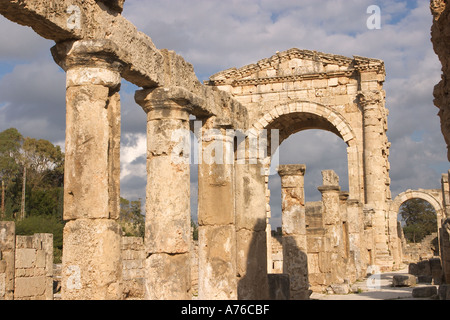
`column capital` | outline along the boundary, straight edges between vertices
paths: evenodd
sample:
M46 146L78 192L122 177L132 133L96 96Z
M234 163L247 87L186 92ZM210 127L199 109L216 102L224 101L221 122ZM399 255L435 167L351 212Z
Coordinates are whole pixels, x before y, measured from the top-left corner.
M103 39L101 40L88 40L68 41L59 43L50 49L55 62L66 72L66 87L86 85L100 85L119 90L121 81L121 73L126 64L118 57L124 55L119 47L112 41Z
M384 94L380 91L358 91L358 96L361 106L365 109L375 105L377 105L383 102L384 98Z
M60 42L51 48L52 55L55 61L62 69L66 71L71 68L78 67L94 67L117 68L120 72L125 63L120 57L127 57L127 54L111 40L103 39L90 39L88 40L81 40Z
M154 88L138 90L135 93L135 102L140 105L147 114L159 118L177 118L177 112L179 118L184 120L187 116L187 119L193 108L193 105L190 98L195 98L187 91L182 89L178 90L173 88L160 87L158 88Z
M337 186L326 185L322 186L319 186L318 189L321 193L333 192L340 193L340 186Z
M302 164L296 165L298 164L295 164L291 165L281 165L277 167L278 174L282 177L285 176L304 176L306 169L306 165Z

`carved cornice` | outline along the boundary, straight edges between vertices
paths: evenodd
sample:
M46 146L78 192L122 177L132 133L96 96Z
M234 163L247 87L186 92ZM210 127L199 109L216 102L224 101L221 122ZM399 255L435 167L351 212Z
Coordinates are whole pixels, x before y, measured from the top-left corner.
M314 80L327 79L339 77L349 77L354 76L356 70L350 70L346 71L337 71L331 72L313 73L296 75L284 76L268 77L249 79L234 80L232 79L210 80L205 81L206 85L220 86L221 85L230 85L234 87L240 86L251 85L257 85L290 82L297 81Z
M370 72L385 73L384 62L380 60L356 56L349 58L344 56L329 54L307 50L301 50L294 48L284 52L278 53L270 58L262 59L255 64L251 64L238 69L233 68L223 71L211 76L209 80L205 81L205 84L214 86L227 85L235 86L250 85L254 85L295 81L322 79L327 79L335 77L350 77L362 72ZM347 70L301 74L290 75L258 78L248 78L263 70L271 68L277 69L280 63L295 59L309 60L322 63L325 65L332 64L347 67Z

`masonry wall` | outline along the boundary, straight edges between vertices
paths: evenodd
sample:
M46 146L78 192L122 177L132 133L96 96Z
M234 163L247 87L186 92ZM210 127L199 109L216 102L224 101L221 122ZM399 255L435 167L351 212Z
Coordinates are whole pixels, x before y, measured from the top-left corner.
M143 238L137 237L122 237L122 250L123 272L123 299L129 300L138 299L143 299L145 295L145 250Z
M53 300L53 234L36 234L32 236L16 236L15 271L14 300Z

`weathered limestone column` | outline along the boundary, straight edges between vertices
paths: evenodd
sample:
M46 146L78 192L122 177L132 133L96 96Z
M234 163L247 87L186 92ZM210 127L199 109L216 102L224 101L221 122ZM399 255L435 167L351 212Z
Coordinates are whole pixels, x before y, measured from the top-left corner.
M64 199L64 218L67 222L64 229L62 283L62 299L72 300L77 299L113 300L121 298L122 263L121 258L121 229L117 221L119 217L120 161L119 157L120 139L120 100L118 92L120 87L122 63L118 59L118 49L115 44L107 40L84 40L60 43L51 49L55 60L66 72L66 133Z
M14 290L15 268L15 251L16 245L15 224L14 222L6 221L0 221L0 300L14 300Z
M236 266L236 241L235 218L234 163L234 136L228 136L225 129L204 129L200 138L201 142L202 156L198 168L199 172L198 179L198 211L199 233L199 300L236 300L238 296L237 291Z
M449 179L449 175L450 174L446 173L441 175L441 181L442 193L443 199L444 213L443 218L450 217L450 194Z
M236 214L237 266L238 296L238 300L264 300L269 298L269 290L267 272L267 258L266 213L265 181L264 166L258 157L250 157L248 153L242 153L238 152L236 157L235 174L236 205L235 210Z
M188 102L183 100L174 101L166 98L163 91L150 89L137 91L135 97L136 102L142 107L147 114L147 170L146 221L145 242L147 258L146 263L146 298L152 300L184 300L191 299L190 260L190 175L189 150L185 150L189 144L189 113Z
M347 221L348 225L349 247L350 258L352 261L352 269L354 268L354 275L356 276L356 279L362 279L366 274L367 266L364 262L362 255L363 250L365 250L362 239L361 239L363 231L362 211L362 207L361 203L357 200L353 199L348 199L346 203L347 205ZM349 274L353 273L350 269Z
M352 142L352 145L347 148L348 169L349 171L348 173L349 179L348 183L349 187L349 199L356 199L360 201L360 202L364 202L364 196L363 189L360 182L362 174L361 173L362 170L360 162L360 157L358 153L358 149L356 144Z
M265 182L266 210L266 227L267 249L267 272L272 274L273 270L272 247L272 228L270 224L271 215L270 198L270 192L268 181L269 183L270 168L270 164L268 167L266 164L265 173Z
M306 220L305 206L304 183L305 165L279 165L278 172L281 178L282 196L282 225L283 247L283 272L290 275L290 297L294 300L308 300L310 295L308 276L307 249Z
M341 268L342 261L341 260L340 247L342 243L342 232L340 214L340 208L339 201L340 193L339 178L333 170L322 170L323 185L318 188L322 195L322 205L323 221L325 232L325 246L324 244L325 252L330 268L330 274L329 281L334 284L343 283Z
M386 118L386 111L384 107L384 97L381 91L365 91L360 94L360 102L363 109L364 153L365 200L368 208L372 208L375 213L373 218L375 242L375 264L381 267L381 269L389 270L392 266L393 257L389 255L387 235L387 219L386 219L388 187L389 181L387 163L388 146L386 134L387 127Z

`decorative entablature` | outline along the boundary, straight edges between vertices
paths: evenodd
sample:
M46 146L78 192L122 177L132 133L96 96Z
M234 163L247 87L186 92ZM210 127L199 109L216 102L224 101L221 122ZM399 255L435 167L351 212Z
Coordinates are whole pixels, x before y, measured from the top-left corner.
M215 86L230 85L234 87L240 86L288 82L321 79L327 79L341 77L355 77L361 73L376 73L380 82L384 82L385 72L384 62L380 60L356 56L350 58L342 56L294 48L283 52L279 52L271 57L259 61L255 64L251 64L238 69L232 68L218 73L210 77L204 84ZM292 60L299 60L310 61L313 71L300 68L294 68L285 72L279 68L280 65ZM272 75L261 76L262 71L272 69Z

